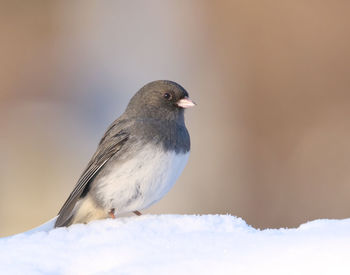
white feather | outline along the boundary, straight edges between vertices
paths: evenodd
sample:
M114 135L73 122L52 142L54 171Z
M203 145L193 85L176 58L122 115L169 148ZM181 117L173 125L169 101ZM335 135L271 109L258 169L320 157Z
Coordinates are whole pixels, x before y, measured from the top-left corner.
M148 145L143 147L139 154L121 164L116 164L109 174L99 180L98 196L101 201L105 202L104 209L115 209L116 214L121 214L137 210L141 210L150 206L161 199L172 187L182 172L188 160L189 154L170 152L166 152L160 147L152 145Z

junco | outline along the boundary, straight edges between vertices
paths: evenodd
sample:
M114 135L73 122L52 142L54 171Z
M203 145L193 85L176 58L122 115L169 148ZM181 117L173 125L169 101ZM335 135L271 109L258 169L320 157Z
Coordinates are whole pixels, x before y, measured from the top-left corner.
M92 220L111 217L115 219L115 214L121 214L131 212L141 215L139 211L148 207L161 199L171 188L185 167L190 151L190 138L184 122L184 109L195 105L184 88L172 81L161 80L149 83L140 89L131 99L124 113L112 123L102 138L95 153L66 201L59 212L55 227L62 227L77 223L86 223Z

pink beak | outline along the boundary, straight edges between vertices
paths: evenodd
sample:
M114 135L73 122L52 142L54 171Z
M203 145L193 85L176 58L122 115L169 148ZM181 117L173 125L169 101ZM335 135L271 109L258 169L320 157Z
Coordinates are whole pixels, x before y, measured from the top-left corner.
M181 99L176 103L177 105L178 106L182 108L188 108L193 107L197 104L196 103L192 101L189 97L184 97L186 98Z

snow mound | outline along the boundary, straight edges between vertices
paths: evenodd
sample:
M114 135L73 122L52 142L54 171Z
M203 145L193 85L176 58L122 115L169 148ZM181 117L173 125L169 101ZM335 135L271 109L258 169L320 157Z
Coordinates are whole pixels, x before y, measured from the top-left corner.
M53 220L41 227L18 235L0 239L0 260L1 274L299 274L350 274L349 252L350 248L350 219L342 220L318 220L304 224L296 229L277 229L257 230L246 224L242 219L227 215L206 215L202 216L186 215L147 215L139 217L120 218L115 220L105 220L92 222L87 225L78 224L67 228L52 229Z

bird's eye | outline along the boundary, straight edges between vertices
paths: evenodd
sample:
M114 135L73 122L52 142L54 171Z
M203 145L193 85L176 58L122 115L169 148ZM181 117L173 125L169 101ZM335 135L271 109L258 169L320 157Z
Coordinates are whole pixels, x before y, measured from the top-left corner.
M172 99L172 95L169 93L165 93L163 96L165 99L170 100Z

